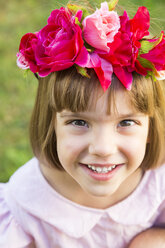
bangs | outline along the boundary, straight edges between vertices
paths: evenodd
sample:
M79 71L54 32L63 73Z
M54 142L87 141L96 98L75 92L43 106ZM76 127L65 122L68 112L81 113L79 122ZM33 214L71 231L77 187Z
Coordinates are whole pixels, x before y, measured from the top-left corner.
M94 70L88 70L89 78L81 76L73 66L72 68L54 73L52 73L47 81L50 94L48 98L50 102L49 103L54 112L60 112L65 109L74 112L83 112L89 110L95 106L97 101L104 93L97 76ZM113 111L118 112L115 103L115 92L122 89L129 98L132 107L135 111L144 113L152 117L154 112L155 107L159 104L157 97L154 97L155 85L154 87L155 82L153 82L151 78L146 78L134 72L133 77L134 78L131 91L126 90L124 87L113 73L112 82L108 90L108 97L107 114L111 114L112 107L113 105Z
M50 80L50 86L52 93L51 97L50 98L50 104L54 111L56 112L60 112L65 109L70 111L73 112L83 112L87 110L90 106L91 105L95 104L99 96L98 97L101 87L100 83L94 71L92 70L87 71L90 78L89 78L81 76L74 67L71 68L64 71L60 71L55 73L52 73ZM91 102L90 98L91 100L92 98L92 103Z

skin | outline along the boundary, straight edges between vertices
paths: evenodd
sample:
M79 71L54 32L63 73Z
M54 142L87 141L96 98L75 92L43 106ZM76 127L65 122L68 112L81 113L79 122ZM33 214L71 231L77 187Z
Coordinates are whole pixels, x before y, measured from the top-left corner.
M143 174L139 167L144 158L148 135L148 130L149 120L148 116L137 112L132 108L128 98L124 90L120 89L116 94L115 104L117 109L117 113L113 107L110 115L107 114L107 110L108 92L102 94L98 99L96 105L91 104L88 111L81 113L73 113L67 110L61 112L56 114L55 128L57 141L57 150L59 159L65 171L60 171L56 169L46 168L42 168L43 173L49 182L59 193L73 201L88 207L99 208L107 208L126 198L130 194L132 193L140 182ZM90 176L86 169L88 164L95 165L98 167L109 167L109 165L115 165L119 168L109 180L97 180Z
M59 159L65 171L59 171L58 169L46 166L41 164L41 171L49 183L55 190L68 199L77 203L88 207L105 209L121 201L130 195L136 188L139 184L143 176L140 166L145 155L146 145L148 141L148 133L149 119L147 115L137 112L132 108L128 98L121 88L116 94L115 103L118 111L114 111L113 107L110 115L107 114L107 104L108 96L106 91L97 101L94 107L91 102L89 110L82 113L73 113L68 110L64 110L60 113L56 113L55 127L57 142L57 150ZM165 230L157 228L147 230L138 235L133 239L128 248L165 248ZM116 165L120 168L107 180L97 180L91 176L87 168L87 164L93 164L102 168L103 165Z
M135 237L129 245L128 248L165 248L165 229L163 228L151 228L141 233Z

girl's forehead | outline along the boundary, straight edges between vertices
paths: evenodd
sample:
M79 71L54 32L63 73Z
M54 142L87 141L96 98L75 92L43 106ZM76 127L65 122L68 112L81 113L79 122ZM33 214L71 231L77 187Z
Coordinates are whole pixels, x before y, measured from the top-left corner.
M110 91L102 92L92 95L91 96L89 100L88 109L87 107L87 112L98 112L101 114L106 113L118 115L125 115L129 113L137 112L133 106L131 102L130 96L127 93L124 89L120 88L121 89L115 90L112 94Z

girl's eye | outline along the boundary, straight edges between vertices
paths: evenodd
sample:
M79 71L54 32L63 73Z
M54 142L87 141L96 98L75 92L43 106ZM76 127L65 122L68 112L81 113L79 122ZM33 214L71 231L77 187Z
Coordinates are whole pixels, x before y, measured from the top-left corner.
M132 120L123 120L119 123L119 127L127 127L132 126L136 124L136 121Z
M80 127L88 127L88 125L86 121L82 120L74 120L70 122L72 125Z

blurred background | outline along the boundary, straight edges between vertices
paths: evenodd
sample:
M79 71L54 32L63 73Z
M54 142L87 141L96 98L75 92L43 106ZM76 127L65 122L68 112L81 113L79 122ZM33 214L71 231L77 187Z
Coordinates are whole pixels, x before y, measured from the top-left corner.
M40 29L44 26L50 13L53 9L61 7L61 5L65 5L67 1L62 0L59 2L55 0L0 0L0 182L6 182L16 169L30 159L33 155L29 143L28 130L29 122L35 98L37 87L37 81L30 71L26 78L23 71L16 66L16 54L18 51L20 39L26 32L34 32ZM135 14L138 7L144 5L148 8L152 17L151 20L151 32L154 34L159 34L160 30L165 29L165 0L133 0L129 1L125 0L120 0L119 5L126 7L131 17ZM90 1L93 6L99 5L97 0Z

